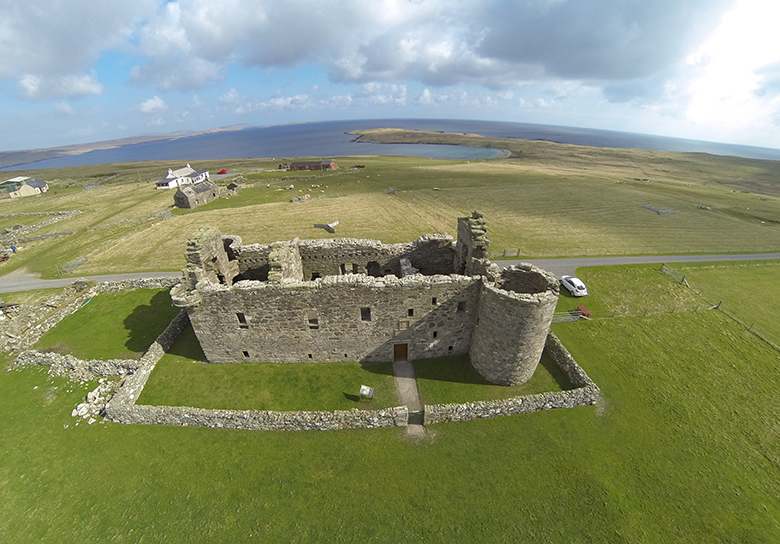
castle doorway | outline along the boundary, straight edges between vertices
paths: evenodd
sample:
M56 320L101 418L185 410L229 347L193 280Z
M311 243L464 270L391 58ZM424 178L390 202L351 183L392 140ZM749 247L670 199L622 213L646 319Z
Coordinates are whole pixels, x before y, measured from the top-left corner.
M393 362L404 362L408 361L408 346L407 342L402 344L394 344L394 351Z

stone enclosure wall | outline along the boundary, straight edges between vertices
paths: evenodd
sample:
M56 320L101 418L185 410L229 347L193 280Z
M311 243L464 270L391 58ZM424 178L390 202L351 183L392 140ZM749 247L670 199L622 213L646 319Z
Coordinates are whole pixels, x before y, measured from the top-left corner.
M424 424L430 424L522 414L557 408L568 408L595 405L600 395L600 390L583 369L579 366L554 333L550 332L546 340L546 351L567 377L574 388L569 390L523 396L507 399L454 404L426 405L424 409Z
M237 410L214 410L183 407L137 405L137 401L154 367L188 323L187 312L181 311L158 337L140 360L81 360L72 356L31 350L20 353L15 364L19 366L42 365L50 367L50 374L84 382L100 377L100 384L73 411L72 416L94 422L100 414L116 422L256 430L334 430L352 428L404 427L408 425L409 412L406 406L369 411L365 410L296 412ZM526 396L508 400L425 406L425 424L526 413L548 409L590 405L595 403L599 393L598 388L578 365L556 337L551 332L544 347L576 388L569 391ZM160 278L105 283L92 285L88 282L76 282L59 296L75 296L72 301L49 316L47 321L51 326L80 307L90 297L102 292L112 292L142 288L159 288L168 286L177 279ZM120 382L104 381L102 377L119 376ZM479 285L474 279L463 277L476 289ZM456 305L449 309L449 313L462 313ZM51 299L47 302L55 302L60 299Z

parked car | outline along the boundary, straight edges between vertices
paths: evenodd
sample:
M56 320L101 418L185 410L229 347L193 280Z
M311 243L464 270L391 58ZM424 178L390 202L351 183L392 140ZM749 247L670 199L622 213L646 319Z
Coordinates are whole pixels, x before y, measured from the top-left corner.
M216 173L219 175L220 174L227 174L227 173L226 169L223 169Z
M574 276L567 275L563 275L560 279L561 285L569 291L571 295L577 297L584 296L588 295L587 287L580 279Z

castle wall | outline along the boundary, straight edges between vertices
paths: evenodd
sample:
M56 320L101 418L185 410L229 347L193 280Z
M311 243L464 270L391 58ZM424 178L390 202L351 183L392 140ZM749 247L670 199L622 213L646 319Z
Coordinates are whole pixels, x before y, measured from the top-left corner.
M240 282L233 286L211 285L199 287L200 300L193 300L180 290L171 291L176 306L193 305L187 309L190 320L207 358L211 363L270 362L279 363L357 361L366 362L392 361L396 355L395 344L406 344L409 360L468 353L478 305L480 279L460 276L413 276L403 279L349 275L329 277L319 281L277 284L256 282Z
M242 246L240 238L227 245L226 249L229 256L238 262L238 268L240 279L249 280L267 281L269 272L269 258L272 248L272 244L253 244Z
M519 385L529 380L533 375L541 358L558 298L558 288L554 276L530 265L525 265L521 268L512 267L502 272L503 289L487 284L482 285L478 310L478 321L474 331L470 353L471 362L476 371L490 382L510 386Z
M397 244L384 244L375 240L343 239L308 240L300 242L299 249L303 265L303 276L304 280L320 277L350 273L361 273L376 277L381 277L392 274L398 277L402 276L401 258L408 258L411 265L424 275L448 275L454 273L454 247L451 237L444 235L428 235L409 243Z

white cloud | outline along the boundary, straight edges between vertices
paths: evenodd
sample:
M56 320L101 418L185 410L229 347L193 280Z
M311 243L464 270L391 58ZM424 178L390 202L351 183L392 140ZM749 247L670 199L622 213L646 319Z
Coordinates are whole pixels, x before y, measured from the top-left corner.
M63 2L55 0L37 0L33 2L18 0L6 0L0 4L0 78L13 77L26 72L47 76L60 76L80 72L93 63L105 49L121 46L134 31L140 18L154 9L155 0L134 0L130 2L107 2L103 0L80 0L73 2Z
M73 116L75 113L72 107L69 103L65 102L56 103L54 108L56 113L60 115L67 116Z
M166 106L164 100L158 97L159 96L155 96L147 100L142 103L138 106L138 110L143 114L151 114L159 112L165 110Z
M103 87L93 76L84 74L76 74L57 77L44 77L34 74L26 73L19 78L18 84L25 99L38 100L54 97L70 97L75 98L90 95L102 95Z
M219 103L224 104L235 104L244 99L238 92L235 88L231 88L228 92L219 97Z

